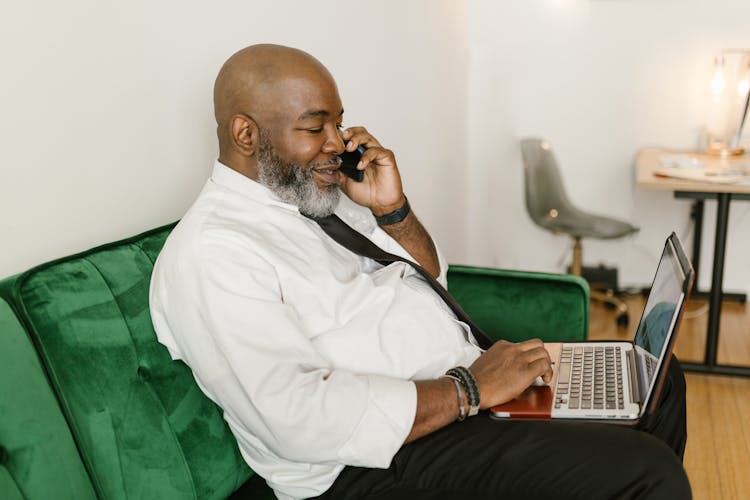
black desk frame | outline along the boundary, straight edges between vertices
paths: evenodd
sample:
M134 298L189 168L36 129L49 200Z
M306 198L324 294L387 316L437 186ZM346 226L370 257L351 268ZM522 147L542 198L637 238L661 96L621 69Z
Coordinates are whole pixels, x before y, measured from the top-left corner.
M743 376L750 377L750 366L723 365L717 363L717 355L722 301L724 297L733 298L727 294L723 294L723 280L729 212L729 204L732 199L739 200L750 200L750 195L744 194L693 192L675 191L675 198L694 199L693 215L696 220L693 253L693 264L696 274L694 290L697 290L697 279L700 254L700 240L702 233L703 204L706 199L717 199L717 214L711 286L709 294L709 312L704 363L681 362L682 367L687 371L691 371L714 374ZM745 301L744 294L733 294L737 300Z

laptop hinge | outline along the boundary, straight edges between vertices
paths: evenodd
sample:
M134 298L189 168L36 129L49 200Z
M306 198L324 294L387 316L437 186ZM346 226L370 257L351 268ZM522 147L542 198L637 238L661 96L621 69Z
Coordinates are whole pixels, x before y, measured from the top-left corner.
M631 398L632 402L639 404L642 402L642 397L637 368L635 348L626 351L629 367L629 373L631 392Z

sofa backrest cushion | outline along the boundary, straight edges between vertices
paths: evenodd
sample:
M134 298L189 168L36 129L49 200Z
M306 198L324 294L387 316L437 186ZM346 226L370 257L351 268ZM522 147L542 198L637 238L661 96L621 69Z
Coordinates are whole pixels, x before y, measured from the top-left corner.
M202 393L185 364L172 361L165 347L157 342L150 318L148 303L149 282L155 260L173 224L141 235L35 268L23 275L15 287L13 295L41 354L99 496L109 499L142 498L225 498L253 474L240 455L236 442L223 419L221 410Z
M15 500L43 498L94 499L95 494L57 401L47 382L46 376L28 336L7 303L0 298L0 499Z
M588 284L578 276L500 269L480 268L469 266L450 266L448 273L448 288L472 319L492 338L518 342L532 338L539 338L547 342L586 340L588 336L589 304Z

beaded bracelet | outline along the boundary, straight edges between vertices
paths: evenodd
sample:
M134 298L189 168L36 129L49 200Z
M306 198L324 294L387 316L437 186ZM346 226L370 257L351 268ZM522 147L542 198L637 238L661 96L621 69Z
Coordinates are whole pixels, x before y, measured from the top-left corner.
M452 380L456 388L458 399L459 412L458 421L463 421L466 417L466 410L464 406L463 399L463 393L460 382L458 378L451 375L444 375L444 377Z
M446 372L447 375L451 375L457 378L461 383L466 391L469 405L469 409L468 416L473 416L477 414L479 410L480 400L480 395L477 382L472 373L465 367L459 366L451 369Z

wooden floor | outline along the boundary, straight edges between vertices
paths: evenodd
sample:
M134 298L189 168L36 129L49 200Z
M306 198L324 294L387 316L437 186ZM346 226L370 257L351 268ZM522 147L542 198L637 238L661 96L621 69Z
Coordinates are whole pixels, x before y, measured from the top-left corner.
M687 387L688 439L684 462L696 500L709 500L750 499L750 378L707 375L686 373ZM750 305L726 302L722 309L718 362L750 366ZM708 316L706 301L695 301L688 303L675 351L680 360L700 361L703 357ZM617 329L613 312L600 305L591 303L590 339L632 339L644 304L644 298L636 296L627 298L631 312L629 329Z

